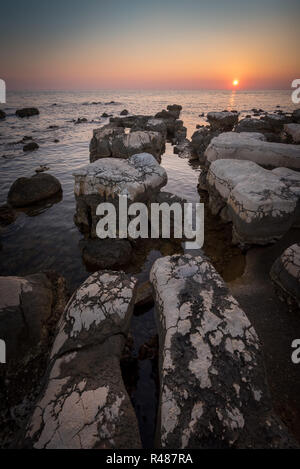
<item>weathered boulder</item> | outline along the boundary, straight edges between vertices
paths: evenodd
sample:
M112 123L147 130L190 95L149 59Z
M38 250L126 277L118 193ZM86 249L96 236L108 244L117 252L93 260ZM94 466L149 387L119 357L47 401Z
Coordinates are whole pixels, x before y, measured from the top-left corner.
M240 120L237 126L236 127L236 132L252 132L263 133L268 133L272 132L272 130L271 123L263 119L254 119L250 117L249 118L245 118Z
M296 109L298 110L294 110L292 114L292 118L293 122L300 124L300 109Z
M167 136L167 127L163 119L160 119L152 118L148 120L145 125L145 130L149 131L160 132L165 140Z
M25 207L54 196L54 195L62 192L62 188L60 183L57 178L49 174L37 174L29 178L23 177L17 179L10 188L7 199L9 204L14 207Z
M128 331L134 305L135 295L136 279L119 272L100 271L90 276L74 294L67 307L62 318L59 331L53 346L49 368L46 377L45 386L40 396L27 429L25 442L28 447L54 449L129 449L141 447L137 420L123 382L120 367L120 360Z
M213 139L205 152L204 156L208 164L219 159L227 159L248 160L256 163L262 166L269 167L283 167L300 170L300 149L299 145L269 142L265 141L263 134L255 133L245 133L227 132L221 134Z
M284 131L291 140L293 143L298 144L300 143L300 124L292 123L288 124L285 124L284 127Z
M155 118L162 119L165 123L167 127L167 135L169 139L174 140L172 139L179 140L186 137L186 131L182 121L177 118L179 118L182 107L178 105L168 105L167 110L163 110L155 115Z
M29 152L37 150L39 147L39 145L35 142L31 142L27 143L27 144L23 146L23 151L25 152Z
M262 353L259 340L254 329L237 302L230 294L223 280L208 261L203 257L193 257L188 255L159 258L152 267L150 278L154 291L156 307L156 317L159 330L160 357L159 361L160 381L160 394L156 446L164 448L283 448L296 446L295 442L289 438L287 431L273 412L265 377Z
M228 112L222 111L224 112L209 112L207 115L207 119L210 125L212 131L231 131L238 122L238 120L239 114L235 112Z
M179 157L183 158L187 158L191 160L198 159L198 155L196 151L194 151L194 149L191 143L188 139L186 139L181 141L176 145L174 146L174 150L173 150L176 155L177 153Z
M128 203L137 202L146 202L160 190L167 182L167 175L165 169L161 167L153 156L147 153L134 155L127 159L113 158L104 158L81 168L73 173L75 178L75 185L74 189L76 198L76 209L75 222L81 230L88 233L92 238L96 238L96 227L99 217L96 216L96 208L102 202L110 202L114 204L118 214L119 195L127 195L128 199Z
M110 120L110 124L111 124L117 127L130 128L135 128L135 130L145 130L145 126L148 120L152 118L151 116L141 115L131 115L133 116L119 117L111 117Z
M270 274L271 278L275 285L281 299L292 307L300 308L300 243L288 247L274 263L271 269Z
M39 115L39 111L37 108L31 107L33 108L23 108L16 111L16 115L21 118L34 116L35 115Z
M0 120L2 120L6 118L6 113L2 110L0 108Z
M15 211L11 206L7 204L4 204L0 206L0 226L4 226L8 225L12 223L16 220L17 216L16 212Z
M197 155L201 163L204 163L204 154L206 149L210 143L213 138L219 135L220 131L213 131L207 127L203 127L193 133L191 140L191 145L194 151Z
M298 225L300 221L300 173L284 168L278 168L272 171L263 168L251 161L244 161L224 159L213 162L207 171L205 188L202 182L202 186L209 192L209 207L213 214L220 214L224 221L231 221L233 225L233 241L240 244L267 244L275 241L280 238L294 225Z
M162 133L150 131L135 131L125 135L124 127L117 127L113 124L109 124L101 128L94 130L93 137L90 144L90 161L93 162L101 158L106 158L110 157L117 158L128 158L133 155L139 153L146 152L151 154L160 162L162 153L165 151L165 139Z
M98 270L109 269L113 269L125 266L130 263L132 252L132 247L130 243L127 239L111 239L100 239L84 240L80 245L82 252L82 258L87 265L92 266Z
M5 340L7 351L7 365L12 368L16 364L24 363L29 354L32 357L41 352L46 346L51 332L51 327L55 326L57 321L62 313L66 303L66 293L65 280L60 276L52 272L46 272L25 276L27 277L0 277L0 338Z
M172 117L174 117L174 119L179 119L181 110L182 110L182 106L181 105L173 104L174 105L169 105L167 106L167 110Z
M149 153L153 155L159 163L161 160L161 156L165 150L165 140L160 132L146 131L135 131L128 134L119 135L114 138L111 145L112 157L117 158L128 158L133 155L140 153Z

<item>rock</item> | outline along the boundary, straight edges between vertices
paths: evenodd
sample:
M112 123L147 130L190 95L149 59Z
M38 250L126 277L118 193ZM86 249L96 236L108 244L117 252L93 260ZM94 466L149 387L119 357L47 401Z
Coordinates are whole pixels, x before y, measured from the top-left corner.
M236 127L236 132L245 132L270 133L272 130L271 123L266 121L263 119L254 119L250 117L247 117L239 121L238 125Z
M132 115L134 116L120 117L111 117L110 120L110 124L116 127L130 128L134 128L136 130L145 130L146 122L147 124L148 120L152 118L151 116L139 115Z
M35 142L31 142L23 146L23 151L25 152L29 152L37 150L39 147L39 145Z
M220 214L224 221L231 221L233 225L233 239L235 243L243 244L266 244L274 242L279 239L294 225L298 225L300 221L300 173L284 168L278 168L272 171L264 169L252 161L244 161L224 159L213 162L209 167L206 178L206 188L209 193L209 207L213 214Z
M285 124L284 127L284 131L291 139L294 144L300 143L300 124L291 123L289 124Z
M135 302L135 307L140 308L141 308L147 305L153 304L153 295L151 283L148 281L146 281L138 285L137 290Z
M265 375L262 352L257 334L237 302L230 294L224 282L209 262L203 257L193 257L188 255L159 258L151 269L150 278L155 293L156 315L159 332L160 358L159 362L160 382L160 394L156 446L163 448L211 449L222 448L277 448L298 447L289 436L286 429L273 412Z
M210 112L207 114L207 118L210 125L212 131L231 131L233 128L238 122L238 113L228 112Z
M145 125L145 130L150 131L158 132L162 134L163 138L166 139L167 137L167 127L163 119L160 119L152 118L148 120Z
M50 197L58 193L62 192L62 188L60 182L53 176L49 174L37 174L29 178L23 177L17 179L10 188L7 199L10 205L14 207L25 207Z
M36 173L41 173L49 170L50 168L44 165L40 165L40 167L36 169L35 170Z
M182 106L180 105L175 104L171 105L168 105L167 108L168 111L171 116L175 118L173 119L179 119L181 110L182 110Z
M100 116L103 118L107 118L112 116L112 114L108 114L105 112Z
M187 135L187 129L184 125L183 127L183 121L179 120L177 120L175 121L174 130L174 135L173 142L175 143L179 143L185 140Z
M15 211L10 205L6 204L0 206L0 226L6 226L12 223L16 220L17 216L16 212Z
M86 123L89 121L85 118L79 118L74 122L75 124L76 125L84 123Z
M183 158L187 158L191 160L198 159L198 155L197 154L194 150L192 146L190 140L186 139L175 145L173 150L176 155L177 153L179 157Z
M272 266L270 273L271 278L274 283L279 294L280 299L292 307L300 308L300 244L298 243L287 248L280 257L276 260Z
M121 134L116 136L112 141L111 145L111 149L112 157L117 158L128 158L133 155L140 153L149 153L154 156L160 164L161 159L161 155L165 152L165 140L160 132L146 131L135 131L128 134Z
M37 108L31 107L33 108L23 108L16 111L16 115L21 118L34 116L35 115L39 115L39 111Z
M6 113L2 110L0 108L0 120L4 120L6 117Z
M120 114L122 116L127 116L129 113L129 111L125 109L121 111Z
M132 449L141 447L137 419L123 382L120 367L120 360L128 331L134 305L136 278L117 272L102 271L91 275L74 294L65 311L60 324L60 328L52 350L50 363L45 382L45 386L40 396L27 429L25 442L27 447L54 449Z
M66 304L66 287L65 280L59 275L52 272L44 272L31 275L24 277L0 277L0 321L1 339L5 340L6 345L7 365L12 369L16 364L25 363L29 355L32 357L44 350L51 332L50 327L54 328Z
M292 118L293 122L300 124L300 109L296 109L298 110L294 110L292 114Z
M288 124L292 122L292 118L285 115L271 114L266 114L263 119L265 122L269 123L271 128L271 132L278 133L282 131L285 124Z
M165 169L161 167L153 156L147 153L143 153L131 156L128 160L117 158L104 158L81 168L73 173L75 178L75 185L74 189L76 198L76 209L75 222L82 231L89 233L92 238L96 238L96 227L98 220L96 213L96 207L102 202L111 202L115 205L118 214L118 195L128 195L128 203L137 202L146 202L157 193L167 182L167 175Z
M186 138L186 129L183 137L184 131L182 120L178 120L182 107L178 105L171 105L167 107L167 110L163 110L155 115L155 119L162 119L165 123L167 127L167 135L169 139L173 139L177 140Z
M202 127L193 134L191 140L191 145L193 149L193 150L202 164L204 163L204 154L206 149L210 143L213 138L219 135L219 131L212 131L208 128L206 128Z
M125 239L100 239L86 240L81 243L83 261L88 265L92 266L98 270L105 269L112 269L122 267L128 265L130 262L132 254L132 247L129 241Z
M283 167L300 170L300 147L297 145L269 142L265 141L263 134L253 133L244 133L228 132L221 134L213 139L205 152L204 156L208 164L219 159L228 159L249 160L266 167Z
M125 134L123 127L116 127L112 124L108 124L107 126L94 130L93 137L90 144L90 161L93 162L101 158L113 157L114 158L128 158L134 154L146 152L152 154L160 163L161 156L165 149L165 140L161 133L149 131L137 131Z

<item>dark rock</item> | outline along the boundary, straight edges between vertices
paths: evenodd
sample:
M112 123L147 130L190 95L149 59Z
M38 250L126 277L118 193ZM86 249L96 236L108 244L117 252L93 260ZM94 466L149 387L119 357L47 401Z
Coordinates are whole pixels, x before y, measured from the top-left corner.
M14 207L25 207L50 197L62 191L61 183L53 176L49 174L38 174L29 178L23 177L17 179L12 185L8 194L8 202Z
M39 115L39 110L36 108L24 108L16 111L16 115L21 118L34 116L35 115Z
M292 118L293 122L298 123L300 124L300 109L296 109L298 110L294 110L292 114Z
M10 205L6 204L0 206L0 225L4 226L8 225L12 223L16 220L17 216L16 212L13 209Z
M0 120L2 120L6 118L6 113L2 110L0 110Z
M89 121L85 118L78 118L77 121L74 122L75 124L76 125L84 123L86 123Z
M129 241L125 239L95 239L91 240L81 241L82 255L83 260L87 265L95 267L97 270L106 269L112 269L128 265L130 261L132 252L132 247Z
M39 145L35 142L31 142L29 143L25 145L24 144L23 151L26 152L30 152L38 149L39 147Z
M121 111L120 114L122 116L127 116L129 113L129 111L125 109Z

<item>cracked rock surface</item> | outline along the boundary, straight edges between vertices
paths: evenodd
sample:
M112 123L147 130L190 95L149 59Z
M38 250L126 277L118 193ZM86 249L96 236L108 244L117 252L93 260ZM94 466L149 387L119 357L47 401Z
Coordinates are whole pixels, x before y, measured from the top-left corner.
M66 308L60 324L59 331L54 343L44 389L40 396L27 429L26 440L27 446L37 448L97 448L101 449L118 448L137 448L141 446L137 420L123 383L120 368L120 359L126 338L133 309L135 296L136 279L121 272L101 271L90 276L73 295Z
M237 448L266 447L271 448L292 447L297 445L289 437L285 428L272 411L268 389L266 384L260 343L255 331L237 302L230 294L222 279L208 261L203 256L177 255L158 259L152 268L150 278L154 290L160 346L160 398L156 445L163 448Z
M300 170L300 149L299 145L272 142L266 141L263 134L247 132L225 132L214 138L212 140L205 152L205 158L208 165L214 161L221 159L225 159L248 160L256 163L262 166L275 168L278 167L283 167Z
M286 249L282 254L274 263L270 271L270 275L276 287L280 297L283 301L287 301L288 304L300 308L300 243L294 244Z
M239 244L267 244L275 241L281 237L293 226L299 225L300 219L299 201L300 197L300 173L286 168L277 168L269 171L250 161L228 160L223 159L212 162L207 172L204 186L202 174L200 179L201 187L206 189L209 194L209 205L213 214L219 214L224 221L231 221L233 225L233 241Z
M75 222L82 231L89 233L92 238L96 236L96 225L99 218L96 215L96 208L102 202L109 202L114 203L118 212L119 199L118 195L127 195L128 199L128 203L137 202L146 202L165 185L167 184L167 174L164 168L162 168L151 154L147 153L141 153L131 156L128 160L117 158L104 158L85 166L74 172L75 183L74 190L76 198L76 209Z
M146 152L152 154L157 160L159 163L161 160L161 156L165 150L165 138L162 133L150 130L146 131L137 130L130 133L125 133L125 129L122 127L115 127L114 124L109 124L101 128L94 130L93 137L90 144L90 161L93 162L101 158L106 158L110 157L115 158L122 158L126 159L135 154Z

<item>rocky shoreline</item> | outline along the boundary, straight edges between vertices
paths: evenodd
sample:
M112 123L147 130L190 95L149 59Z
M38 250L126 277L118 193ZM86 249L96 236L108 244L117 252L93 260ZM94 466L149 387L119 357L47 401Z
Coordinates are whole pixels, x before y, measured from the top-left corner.
M1 413L4 422L0 431L0 447L64 448L140 448L142 439L126 373L133 373L128 364L132 358L130 330L133 315L154 303L158 340L154 336L140 348L140 357L151 357L159 386L155 446L160 448L293 448L300 444L300 432L293 422L300 414L296 403L289 415L278 406L278 394L268 382L269 372L264 371L266 350L263 327L255 320L258 304L249 312L243 289L235 287L237 280L249 274L249 258L258 248L267 252L270 246L278 246L294 232L294 242L278 253L263 281L266 290L274 292L272 299L288 323L288 311L299 314L300 250L300 148L299 143L300 109L289 114L277 109L272 115L253 108L251 116L241 119L237 111L209 112L207 116L208 125L199 128L188 141L186 128L180 118L181 106L174 104L153 116L132 115L125 109L102 127L94 130L90 145L90 163L74 171L75 223L84 237L80 245L83 261L93 272L73 294L69 303L65 280L58 274L47 272L24 277L0 277L1 300L0 309L1 338L6 341L9 365L1 370ZM180 240L155 241L164 255L149 266L148 277L142 283L136 266L131 263L133 257L145 256L154 240L115 239L101 240L96 235L96 207L102 202L111 202L117 207L118 196L126 194L131 202L163 201L170 206L174 200L174 194L163 192L168 176L161 163L167 143L173 144L174 153L200 165L199 192L205 206L207 225L203 250L192 255L183 252ZM2 227L14 223L21 210L32 210L38 204L56 203L51 199L63 196L60 182L43 168L30 178L19 178L10 188L5 206L0 206L0 220ZM27 108L16 112L21 119L40 115L37 109ZM247 287L255 283L250 274ZM255 292L249 304L255 302Z

